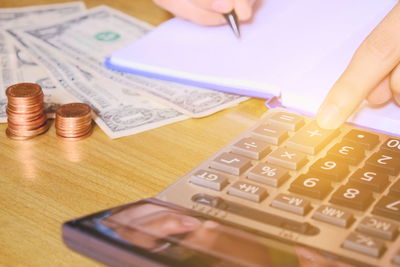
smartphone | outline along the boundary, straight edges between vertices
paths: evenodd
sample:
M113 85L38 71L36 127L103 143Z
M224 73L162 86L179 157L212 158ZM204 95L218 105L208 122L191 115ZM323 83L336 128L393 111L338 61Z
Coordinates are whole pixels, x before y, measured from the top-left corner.
M153 198L150 198L106 210L64 223L62 227L63 240L68 247L80 253L110 266L268 266L298 266L300 262L294 245L282 242L259 233L253 233L239 226L228 223L195 211Z

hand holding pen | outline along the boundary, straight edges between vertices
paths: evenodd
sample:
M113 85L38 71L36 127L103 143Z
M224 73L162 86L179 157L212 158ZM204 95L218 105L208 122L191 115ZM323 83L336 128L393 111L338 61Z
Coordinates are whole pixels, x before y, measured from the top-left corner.
M253 8L255 0L154 0L155 3L161 7L167 10L176 16L193 22L201 25L210 26L222 25L228 23L232 26L232 22L229 18L228 15L232 18L233 12L235 13L238 21L245 21L250 19L253 14ZM234 29L235 34L237 34Z

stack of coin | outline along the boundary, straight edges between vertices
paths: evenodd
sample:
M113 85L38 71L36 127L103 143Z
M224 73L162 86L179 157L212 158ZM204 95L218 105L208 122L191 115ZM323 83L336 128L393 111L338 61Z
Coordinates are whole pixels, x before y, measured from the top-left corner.
M61 106L57 109L56 113L55 122L56 132L57 136L63 139L68 140L73 140L75 141L83 139L91 135L92 129L92 121L91 108L89 105L82 103L70 103Z
M47 131L50 125L47 120L46 114L44 111L44 96L40 85L33 83L21 83L10 86L6 90L6 94L8 99L8 103L6 111L8 118L8 128L6 129L6 133L9 138L16 140L27 140L43 133Z

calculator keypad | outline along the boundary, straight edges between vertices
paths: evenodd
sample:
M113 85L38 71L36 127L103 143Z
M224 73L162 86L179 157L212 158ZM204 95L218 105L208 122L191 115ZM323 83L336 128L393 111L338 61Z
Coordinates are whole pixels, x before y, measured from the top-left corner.
M324 224L329 230L346 231L347 237L341 238L336 247L368 257L378 259L387 251L386 247L397 239L400 223L400 139L357 129L324 130L319 128L315 121L290 112L275 112L232 143L190 175L189 181L193 186L216 194L219 205L224 205L225 198L241 205L240 209L259 207L262 212L271 212L279 216L291 218L298 217L299 221L315 225L323 232ZM400 259L393 256L390 260Z

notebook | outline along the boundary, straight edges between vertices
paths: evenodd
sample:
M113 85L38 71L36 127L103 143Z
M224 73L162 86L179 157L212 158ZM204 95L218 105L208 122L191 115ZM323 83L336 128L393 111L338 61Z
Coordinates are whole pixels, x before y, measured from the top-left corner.
M368 34L383 18L398 1L392 0L331 0L327 1L309 0L300 1L288 0L268 0L257 2L255 15L251 22L241 25L241 38L237 39L228 26L204 27L176 18L170 20L157 27L141 39L115 52L107 59L105 64L112 69L229 92L264 98L278 97L283 106L311 115L315 114L330 88L343 71L357 47ZM379 108L372 108L365 104L348 120L362 126L394 134L400 133L400 110L392 103Z

